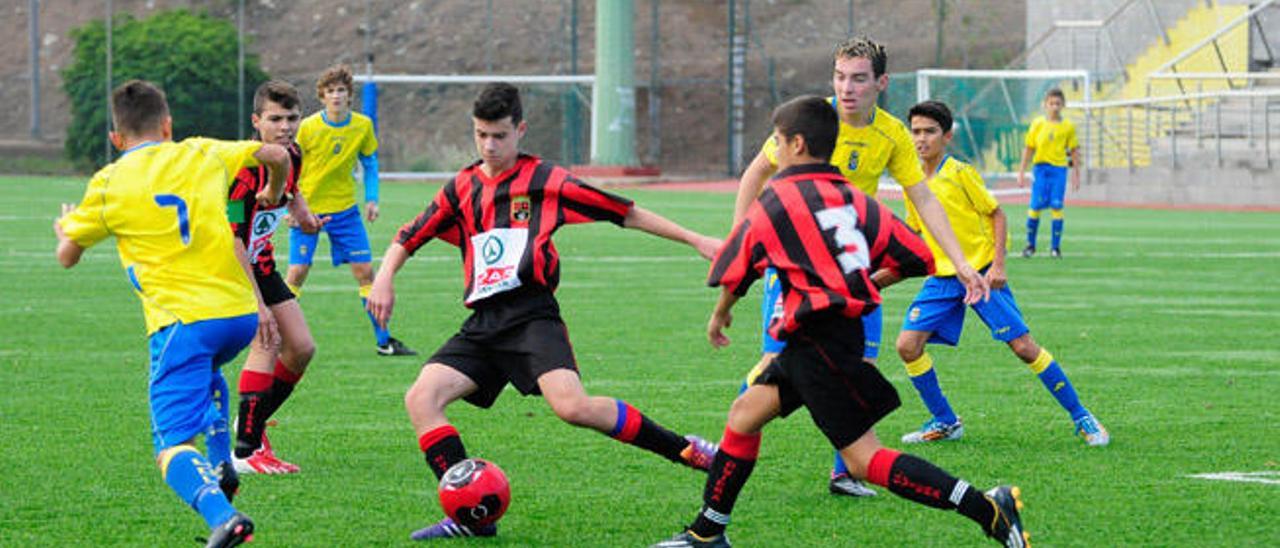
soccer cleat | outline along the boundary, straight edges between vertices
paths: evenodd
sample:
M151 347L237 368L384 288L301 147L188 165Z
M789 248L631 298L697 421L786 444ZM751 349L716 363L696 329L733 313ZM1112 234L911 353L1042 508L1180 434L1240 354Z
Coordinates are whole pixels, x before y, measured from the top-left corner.
M695 535L690 531L686 530L668 539L652 545L648 548L730 548L731 545L726 535L722 533L714 537L704 539Z
M986 492L986 496L996 508L996 513L990 526L985 528L988 535L1008 548L1030 548L1030 535L1024 530L1021 522L1020 513L1024 503L1020 500L1021 493L1019 488L1015 486L998 486Z
M404 343L393 337L389 337L386 345L380 345L376 346L377 354L384 356L413 356L419 354L404 344Z
M688 435L684 437L690 444L681 452L680 457L685 464L695 469L705 471L709 470L718 450L718 445L701 438L695 435Z
M456 523L452 518L446 517L440 521L428 527L414 531L411 535L411 540L427 540L445 538L478 537L494 537L497 532L497 527L493 524L481 527L469 527Z
M920 443L959 439L963 434L963 426L962 422L958 417L955 423L947 424L932 418L923 424L920 430L903 435L901 439L902 443Z
M1090 413L1075 421L1075 430L1076 434L1082 436L1088 446L1104 446L1108 445L1110 440L1109 433L1094 416Z
M1026 246L1021 253L1023 258L1030 258L1034 255L1036 250L1034 246Z
M261 440L261 446L248 457L241 459L233 455L233 461L236 471L243 474L258 474L271 475L296 473L300 471L299 466L280 460L275 454L264 430Z
M216 548L233 547L252 540L252 534L254 530L254 522L247 516L238 512L225 522L212 530L206 544L206 548Z
M1056 248L1052 248L1050 253L1051 257L1057 259L1061 259L1062 255L1060 249Z
M836 495L841 495L853 497L866 497L877 496L876 492L867 486L865 482L852 478L847 472L831 476L829 484L829 493Z
M219 488L230 503L234 498L238 493L239 485L239 475L232 463L223 461L215 470L219 478Z

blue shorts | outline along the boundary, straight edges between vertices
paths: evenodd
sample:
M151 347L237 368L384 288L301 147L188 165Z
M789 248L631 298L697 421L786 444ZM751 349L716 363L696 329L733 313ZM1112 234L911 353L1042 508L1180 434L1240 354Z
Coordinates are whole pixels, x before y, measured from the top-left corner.
M334 266L346 263L371 263L371 249L358 205L341 212L324 215L332 218L321 229L328 234L332 262ZM290 265L311 265L320 233L309 234L296 227L290 227Z
M782 285L774 269L770 268L766 270L764 278L765 283L761 309L762 323L762 353L780 353L786 347L786 343L775 339L769 334L769 327L774 317L782 314L782 306L781 297ZM882 333L882 310L878 306L875 310L863 316L864 342L864 358L873 360L877 359Z
M213 423L222 414L214 405L214 389L226 389L218 367L235 358L255 337L257 326L257 314L195 322L190 324L174 323L152 334L149 340L151 366L149 388L153 441L157 453L193 438Z
M1029 208L1035 210L1039 210L1047 208L1063 210L1064 204L1064 199L1067 183L1068 168L1064 166L1057 166L1046 163L1038 163L1033 166L1033 182Z
M939 343L954 346L958 344L965 320L964 285L954 277L929 277L907 311L902 330L932 332L929 343ZM971 305L980 318L989 328L994 339L1007 343L1029 332L1007 283L1003 288L990 290L990 299Z

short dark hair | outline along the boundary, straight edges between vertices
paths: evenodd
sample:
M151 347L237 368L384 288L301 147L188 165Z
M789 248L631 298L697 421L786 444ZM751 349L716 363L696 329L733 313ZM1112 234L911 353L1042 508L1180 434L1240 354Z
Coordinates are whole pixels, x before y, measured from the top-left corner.
M828 161L835 147L839 128L839 120L835 110L825 99L811 94L792 99L777 107L772 114L772 123L781 135L789 139L797 134L803 136L808 155Z
M518 125L523 119L522 107L519 91L514 85L503 82L487 84L480 93L473 105L473 117L487 121L498 121L510 116L513 124Z
M885 74L887 69L887 53L885 47L866 36L857 36L837 44L832 61L844 58L865 58L871 61L874 75L877 78Z
M123 83L112 92L112 117L117 131L132 135L139 135L159 128L169 114L169 110L164 92L157 86L150 82L134 79Z
M951 112L946 104L938 101L928 100L915 105L909 110L908 119L908 125L913 117L919 116L931 119L938 123L944 133L951 131L953 126L953 117Z
M1060 99L1065 103L1066 100L1064 92L1059 88L1055 87L1048 90L1045 94L1045 99L1052 97L1056 97Z
M253 113L261 114L268 101L277 104L286 109L292 109L298 106L300 102L298 91L292 84L281 80L272 79L260 85L255 92L253 100Z

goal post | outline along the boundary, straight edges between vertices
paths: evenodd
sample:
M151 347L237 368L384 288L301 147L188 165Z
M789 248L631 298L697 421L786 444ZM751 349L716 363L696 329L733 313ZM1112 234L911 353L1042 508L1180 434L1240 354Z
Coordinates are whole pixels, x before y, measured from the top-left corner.
M1020 162L1027 125L1040 113L1044 93L1052 88L1061 88L1068 101L1063 115L1075 122L1082 155L1087 155L1093 138L1093 124L1088 110L1073 107L1073 103L1090 103L1093 94L1091 74L1084 70L992 70L920 69L915 75L916 101L933 100L942 101L950 107L954 118L952 152L979 169L988 180L1013 178ZM1088 165L1088 160L1082 156L1082 164Z
M465 131L459 131L458 124L470 122L470 106L479 87L489 83L506 82L520 87L527 119L531 118L538 123L531 124L532 142L557 144L558 150L533 150L539 154L556 156L567 162L580 161L589 133L585 125L595 123L594 119L581 113L583 107L590 109L591 91L595 83L595 75L518 75L360 74L353 77L360 87L362 111L373 119L378 132L380 150L381 178L388 180L442 180L450 178L475 157L468 124ZM386 111L396 112L396 116L390 118ZM540 96L539 101L528 100Z

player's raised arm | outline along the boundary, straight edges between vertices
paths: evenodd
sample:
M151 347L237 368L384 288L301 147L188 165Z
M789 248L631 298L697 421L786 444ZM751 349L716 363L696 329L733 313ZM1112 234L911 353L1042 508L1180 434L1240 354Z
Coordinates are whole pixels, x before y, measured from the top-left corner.
M670 240L684 243L692 247L704 258L710 260L714 257L721 244L719 239L709 237L686 228L658 214L638 206L633 206L625 217L623 227L641 230Z
M287 179L293 165L286 147L274 144L264 144L252 155L255 159L268 167L269 175L268 188L258 193L256 198L259 203L264 205L278 203L282 197Z
M777 170L767 155L766 150L762 149L744 171L740 179L735 204L733 223L735 225L740 222L752 202L760 193L766 182Z

